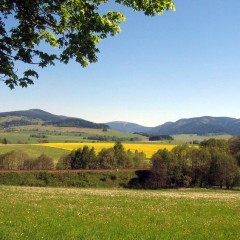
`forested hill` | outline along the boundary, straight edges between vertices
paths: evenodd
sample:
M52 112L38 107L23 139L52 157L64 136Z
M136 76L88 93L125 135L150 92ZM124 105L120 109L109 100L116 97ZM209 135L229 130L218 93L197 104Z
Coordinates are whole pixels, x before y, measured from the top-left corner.
M218 134L225 133L233 135L239 135L240 133L240 119L231 118L225 117L212 117L206 116L204 117L193 118L185 119L181 119L175 122L168 122L164 124L158 126L151 129L150 132L156 134L166 134L170 135L177 134L196 134L203 135L207 134L212 133Z
M95 123L90 121L87 121L83 119L64 116L51 114L51 113L38 109L29 109L31 110L20 111L4 112L0 113L0 127L5 127L40 124L43 125L52 125L60 127L76 127L85 128L106 129L110 127L115 130L123 132L132 133L138 132L139 133L145 133L151 135L163 135L186 134L193 134L204 135L213 133L214 134L221 134L240 135L240 119L225 117L212 117L208 116L184 119L181 119L175 122L168 122L158 126L154 127L147 127L139 125L135 123L117 121L104 124Z
M113 129L117 131L129 133L139 132L148 132L152 129L151 127L147 127L143 126L133 123L121 121L115 121L111 122L105 123Z
M50 122L51 121L55 121L67 119L69 117L63 116L55 115L45 111L38 109L29 109L31 110L16 111L8 112L4 112L0 113L0 118L5 117L22 117L27 118L30 120L32 119L46 121Z
M100 124L85 120L84 119L68 117L67 116L55 115L45 111L38 109L31 109L29 110L20 111L4 112L0 113L0 126L5 127L17 126L30 125L40 124L43 125L52 125L60 127L70 127L91 128L99 129L103 128L106 129L110 127L105 124Z
M185 119L181 119L175 122L168 122L158 126L154 127L147 127L139 125L134 123L126 122L111 122L107 123L112 129L124 132L134 133L135 132L140 132L155 135L162 135L185 134L195 134L204 135L212 133L216 134L220 134L224 133L232 135L240 135L240 119L231 118L225 117L215 117L206 116L202 117L193 118Z
M103 129L108 129L109 127L109 126L105 124L101 124L88 121L82 119L74 118L67 118L67 119L56 121L51 122L51 126L52 125L60 127L75 127L86 128Z

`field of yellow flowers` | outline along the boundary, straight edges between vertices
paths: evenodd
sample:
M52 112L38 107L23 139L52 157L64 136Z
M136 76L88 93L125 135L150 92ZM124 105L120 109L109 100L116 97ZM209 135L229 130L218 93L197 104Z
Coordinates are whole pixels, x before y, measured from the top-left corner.
M137 151L145 153L147 158L151 158L152 155L160 149L165 149L169 150L173 149L176 145L165 144L149 143L123 143L125 150L130 150L133 152ZM97 154L99 152L104 148L110 148L114 146L114 143L94 142L96 143L88 142L84 142L82 143L54 143L34 144L37 145L54 148L69 150L73 150L76 149L84 147L82 146L94 147Z

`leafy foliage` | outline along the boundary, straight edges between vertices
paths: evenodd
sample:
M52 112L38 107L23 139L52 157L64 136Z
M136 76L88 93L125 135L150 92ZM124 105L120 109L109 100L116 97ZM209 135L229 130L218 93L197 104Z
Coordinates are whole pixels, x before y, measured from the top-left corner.
M95 165L96 160L96 156L94 148L89 149L89 147L87 146L82 147L84 148L80 148L72 153L70 153L71 155L70 163L71 167L71 169L91 169L97 168L96 163Z
M230 153L234 155L237 155L235 154L240 153L240 136L236 136L230 139L229 140L229 145Z
M142 152L135 151L133 154L130 150L126 151L121 143L122 142L116 142L113 148L103 148L96 156L94 147L90 148L87 146L72 151L71 153L60 158L57 164L57 169L103 169L124 168L131 168L136 167L134 168L146 167L146 155Z
M225 153L229 152L229 145L227 141L223 139L218 139L210 138L212 139L205 140L200 143L200 146L209 150L210 151L214 151L216 150L222 152L227 152Z
M34 169L41 170L50 170L54 168L54 164L53 159L44 154L40 155L34 162Z
M14 150L16 151L11 151L0 155L0 170L50 170L54 168L54 163L52 158L44 154L42 154L38 157L35 159L31 158L28 154L22 151L20 151Z
M22 77L20 77L15 66L16 61L20 61L28 65L35 65L43 68L50 65L54 65L56 60L66 64L72 59L81 64L84 68L89 64L97 61L96 55L99 51L97 44L109 35L113 36L117 34L121 31L119 24L125 20L125 16L121 12L110 11L105 14L101 14L99 10L100 6L109 2L109 0L56 0L52 1L46 0L38 0L34 1L22 0L23 1L16 0L10 1L6 0L2 0L0 6L0 50L0 69L1 79L12 89L16 86L26 87L30 84L33 84L33 78L38 78L38 73L32 68L25 70ZM142 11L147 15L162 14L165 9L174 9L173 0L145 0L141 1L129 0L115 0L116 3L132 8L136 11ZM49 53L41 50L42 42L52 47L60 50ZM15 18L15 26L9 27L7 23L11 18Z
M80 173L68 172L58 172L50 173L45 171L35 172L5 172L4 173L0 172L0 184L3 185L39 186L66 187L88 187L86 188L93 187L103 187L107 188L112 187L127 187L128 183L132 178L136 177L135 171L123 172L119 171L111 172L84 172Z
M240 170L237 164L238 159L229 153L228 146L228 142L223 140L210 139L204 141L200 144L200 148L192 148L188 146L178 146L169 151L165 149L164 150L160 150L152 156L152 169L151 173L142 185L146 188L181 187L198 187L219 186L221 189L224 185L228 189L240 183L239 181L240 175Z
M33 162L29 156L29 155L22 151L11 151L0 155L0 169L3 170L16 170L23 169L26 161L28 161Z

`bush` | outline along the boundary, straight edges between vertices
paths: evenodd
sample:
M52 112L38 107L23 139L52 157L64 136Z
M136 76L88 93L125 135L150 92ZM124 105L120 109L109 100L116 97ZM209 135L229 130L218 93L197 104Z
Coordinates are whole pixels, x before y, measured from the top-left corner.
M54 164L53 159L44 154L41 155L35 160L33 165L33 169L38 170L50 170L54 169Z
M16 173L10 172L0 173L0 184L9 185L39 186L65 187L107 187L105 188L114 187L127 187L131 179L138 177L134 171L128 172L86 172L72 173L60 172L52 173L41 171L43 172Z
M29 155L22 151L11 151L0 155L0 169L5 170L19 170L24 169L24 163L27 161L32 162L32 160L29 156Z

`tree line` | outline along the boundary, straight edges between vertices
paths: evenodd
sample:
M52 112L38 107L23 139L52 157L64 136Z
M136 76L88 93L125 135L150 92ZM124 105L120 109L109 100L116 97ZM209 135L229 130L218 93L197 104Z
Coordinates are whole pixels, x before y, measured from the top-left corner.
M204 187L217 186L221 188L225 187L229 189L236 185L240 185L240 137L235 137L229 140L231 141L213 139L205 140L199 144L199 148L194 147L190 147L186 145L176 147L170 151L166 149L157 151L151 158L152 166L152 170L148 176L139 180L144 188L164 188L187 187Z
M105 148L101 150L97 155L93 146L91 149L87 146L72 151L68 154L61 157L55 166L53 159L45 154L41 154L39 157L35 158L31 157L26 153L22 151L11 151L0 155L0 170L49 170L56 169L60 170L81 169L103 169L126 168L143 168L147 166L148 162L144 153L136 151L134 153L129 150L125 150L121 142L116 142L113 148Z
M145 171L145 174L140 174L138 178L132 181L133 185L145 188L165 188L188 187L207 187L216 186L221 188L225 187L228 189L240 184L240 136L232 138L228 141L224 140L211 139L202 141L198 147L185 145L177 146L170 151L166 149L161 149L154 153L150 161L151 167L151 171ZM13 151L0 155L0 169L7 170L35 170L63 169L67 170L74 169L99 169L134 168L142 168L149 167L149 162L143 152L125 150L121 142L116 142L113 148L104 148L97 155L94 149L87 146L74 150L68 154L61 157L55 167L52 159L44 154L34 159L27 154L21 151Z
M0 170L50 170L54 169L54 163L53 159L45 154L42 154L36 158L34 158L30 156L26 153L22 151L11 151L0 155Z
M57 169L103 169L126 168L143 168L147 166L146 155L142 152L135 151L134 153L129 150L125 150L121 142L117 141L114 146L115 147L109 148L104 148L96 155L94 147L90 148L87 146L74 150L70 153L60 158L56 166Z

